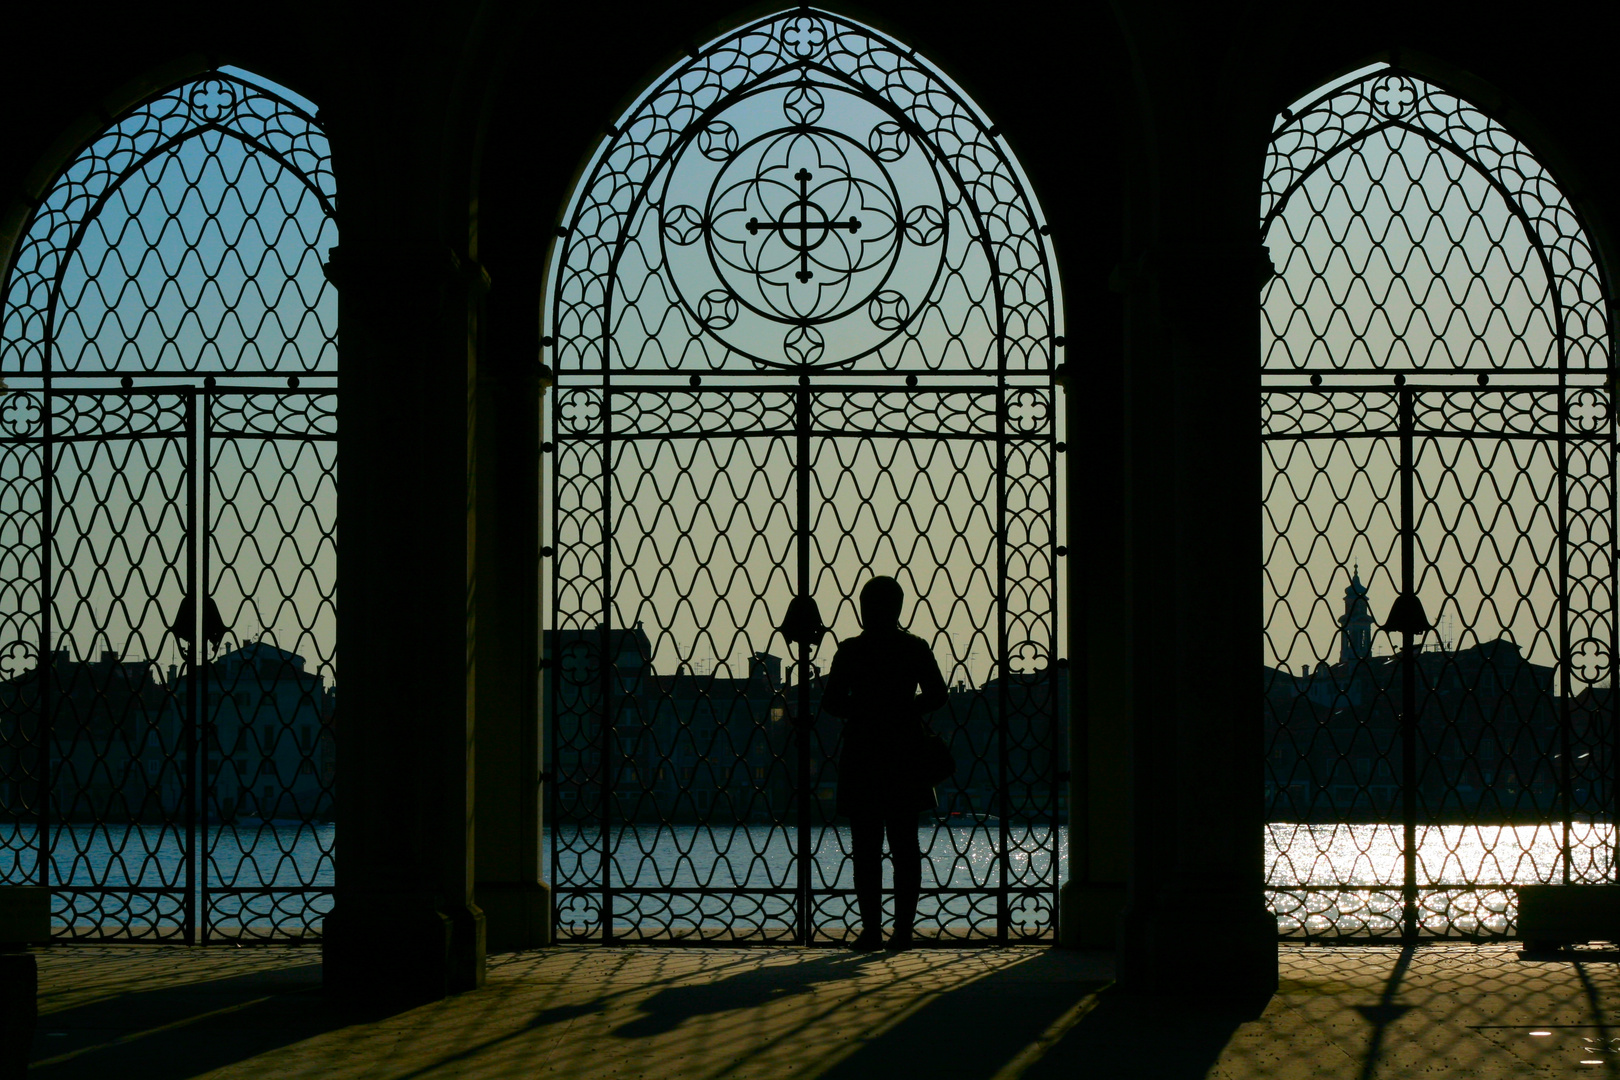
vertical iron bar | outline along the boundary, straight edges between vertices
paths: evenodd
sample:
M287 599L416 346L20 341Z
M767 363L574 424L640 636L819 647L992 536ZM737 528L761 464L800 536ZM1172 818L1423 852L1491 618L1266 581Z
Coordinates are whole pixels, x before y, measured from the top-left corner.
M1616 881L1620 870L1620 724L1616 724L1617 713L1614 681L1616 657L1620 655L1620 591L1616 587L1616 570L1620 555L1620 539L1612 526L1609 530L1609 598L1608 625L1609 629L1607 677L1610 692L1600 698L1599 723L1606 712L1608 719L1606 727L1609 739L1609 796L1611 837L1609 881ZM1608 430L1605 445L1609 460L1609 484L1607 504L1611 509L1616 506L1617 483L1616 418L1614 395L1617 387L1616 372L1611 358L1606 387L1606 423ZM1613 340L1612 325L1609 340Z
M1402 687L1401 720L1403 802L1403 940L1409 944L1415 941L1417 929L1416 841L1417 783L1416 754L1416 662L1414 634L1409 625L1402 630ZM1399 390L1399 407L1401 530L1401 597L1415 596L1415 535L1413 477L1413 390L1403 385Z
M186 494L186 541L185 545L186 595L191 599L189 647L187 651L186 755L185 784L185 897L183 908L185 923L184 938L187 944L196 944L198 907L196 893L200 883L198 868L198 817L205 739L208 722L204 711L206 703L202 655L201 616L207 601L199 593L196 437L198 428L196 391L194 387L179 388L185 404L184 447L193 460L184 462Z
M797 786L799 793L797 812L797 856L795 860L798 919L795 938L800 945L809 945L813 934L811 850L811 743L815 718L811 716L810 644L800 641L798 648L797 754L796 759ZM798 596L810 595L810 392L807 376L802 376L796 396L795 425L796 451L795 473L796 493L796 585Z
M1054 545L1049 584L1051 603L1047 673L1050 728L1047 734L1050 762L1047 779L1049 787L1049 841L1053 929L1055 937L1061 930L1061 862L1064 846L1060 839L1060 830L1064 819L1065 793L1071 788L1073 759L1070 743L1074 735L1069 722L1070 693L1059 693L1063 681L1059 672L1061 637L1058 619L1060 580L1066 586L1069 578L1058 569L1062 558L1056 556ZM1051 396L1047 436L1043 442L1032 444L1042 447L1049 456L1044 480L1050 485L1048 500L1051 544L1058 545L1064 517L1059 511L1061 488L1058 482L1058 454L1056 448L1058 392L1054 384L1048 380L1047 391ZM1071 874L1080 874L1083 868L1071 866ZM1070 620L1077 619L1076 612L1069 610ZM1070 782L1061 781L1059 777L1068 774ZM1064 534L1060 539L1065 545L1070 538Z
M561 722L561 702L559 696L561 621L558 616L559 606L558 577L554 567L561 561L559 518L559 486L556 481L558 464L561 457L561 430L554 425L550 475L541 478L551 486L551 508L550 525L554 555L551 568L541 559L541 574L550 570L550 603L549 620L542 624L540 632L544 692L552 705L548 713L542 709L542 716L549 724L549 730L542 734L549 742L550 754L541 765L541 782L545 784L543 828L549 822L551 883L554 898L565 885L559 870L561 819L559 809L560 771L557 732ZM549 905L550 935L546 940L557 942L560 904L555 901ZM553 634L549 647L544 635L549 631ZM547 417L542 412L541 425Z
M54 397L48 372L41 392L43 415L41 479L41 534L40 538L41 590L41 611L38 671L40 682L40 716L36 736L39 756L38 777L37 875L40 886L47 887L51 885L50 860L51 809L54 803L52 743L54 735L53 701L56 678L55 654L52 642L53 620L53 516L55 512L55 460L53 431Z
M999 944L1007 944L1010 926L1009 780L1008 741L1011 667L1009 661L1006 611L1008 595L1007 584L1007 512L1006 491L1008 398L1005 372L997 377L995 501L997 526L996 533L997 703L997 753L998 879L995 940Z
M603 395L602 480L602 610L599 632L599 660L601 708L601 857L603 942L610 945L614 939L611 861L611 803L614 787L613 771L616 766L615 739L611 695L614 667L612 652L612 467L612 412L611 391L604 357Z
M196 641L200 650L207 644L202 636L208 600L212 594L210 543L212 515L211 454L212 429L215 395L211 379L205 379L199 407L201 434L196 446L196 458L191 472L200 477L201 497L200 519L193 533L199 570L201 603L196 606ZM198 755L197 798L199 809L197 830L194 839L196 853L199 913L192 923L198 926L201 945L208 942L212 929L208 879L209 833L208 809L214 786L209 783L208 739L204 738L199 744ZM211 665L207 654L202 654L204 661L201 668L200 686L207 730L217 734L218 710L211 714L207 710Z
M1571 681L1570 675L1568 516L1568 487L1567 376L1560 364L1557 419L1557 508L1559 527L1556 532L1558 571L1559 661L1558 665L1559 693L1559 796L1562 822L1560 848L1563 884L1571 884L1572 768L1572 718L1570 706Z

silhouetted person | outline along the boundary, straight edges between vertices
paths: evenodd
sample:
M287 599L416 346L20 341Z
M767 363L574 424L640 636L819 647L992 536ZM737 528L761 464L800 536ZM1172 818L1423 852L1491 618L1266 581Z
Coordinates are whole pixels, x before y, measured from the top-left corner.
M882 943L881 864L883 837L887 832L895 886L895 928L887 947L902 950L910 944L921 883L922 862L918 837L918 814L935 806L934 790L920 778L924 715L947 704L947 688L927 643L898 627L904 591L892 577L874 577L860 594L863 633L841 643L833 661L821 705L828 713L846 719L838 771L836 812L850 819L854 883L862 928L853 948L864 951L879 947Z

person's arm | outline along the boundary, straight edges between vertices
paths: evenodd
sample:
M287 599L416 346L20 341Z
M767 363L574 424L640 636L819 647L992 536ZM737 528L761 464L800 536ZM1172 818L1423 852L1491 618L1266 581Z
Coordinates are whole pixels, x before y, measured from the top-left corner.
M823 711L835 717L847 719L850 715L851 686L848 671L849 661L841 644L831 664L828 679L823 689L821 705Z
M922 654L919 676L920 693L916 700L916 705L920 714L926 714L938 710L947 704L947 688L934 655L927 645L919 640L920 650Z

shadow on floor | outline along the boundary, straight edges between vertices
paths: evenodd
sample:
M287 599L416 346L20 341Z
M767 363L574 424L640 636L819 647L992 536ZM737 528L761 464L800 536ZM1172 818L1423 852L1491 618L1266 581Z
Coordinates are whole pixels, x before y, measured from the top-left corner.
M182 1080L346 1025L382 1020L393 1011L334 1006L321 992L321 964L315 960L307 965L117 994L40 1016L28 1075L53 1080Z
M1240 1024L1253 1018L1253 1012L1226 1012L1200 1003L1123 994L1103 979L1065 977L1073 955L1054 951L990 975L937 998L819 1075L819 1080L893 1080L897 1077L1018 1077L1024 1080L1069 1080L1077 1076L1163 1080L1203 1080Z
M785 962L750 960L695 980L686 966L670 983L621 1007L629 1014L602 1028L595 1049L581 1043L567 1060L550 1061L571 1076L596 1075L594 1062L609 1072L636 1059L598 1056L608 1043L679 1046L680 1029L704 1031L701 1019L740 1012L745 1019L704 1036L737 1039L737 1057L702 1066L704 1076L756 1075L754 1054L795 1037L792 1025L779 1031L746 1017L754 1006L813 993L822 984L850 978L869 988L830 1007L849 1011L843 1043L830 1057L802 1060L795 1074L837 1080L896 1080L901 1077L1050 1080L1075 1076L1202 1080L1246 1016L1209 1011L1204 1004L1126 996L1108 987L1109 962L1066 951L1031 951L1026 959L954 969L900 963L891 976L865 967L888 962L834 950ZM378 1038L378 1024L395 1011L361 1012L328 1000L321 990L319 962L268 971L123 992L42 1016L30 1076L51 1080L184 1080L357 1024L361 1040ZM548 1056L531 1037L539 1030L564 1031L577 1019L610 1014L617 990L603 996L552 1005L516 1023L492 1022L489 1006L504 1012L498 992L467 1016L417 1017L372 1045L369 1052L417 1042L382 1073L400 1080L445 1072L496 1077L530 1053ZM829 1044L809 1041L807 1052L825 1055ZM343 1064L346 1076L358 1065L370 1075L365 1060ZM514 982L504 992L523 992Z
M660 990L637 1005L639 1015L614 1029L613 1035L625 1038L641 1038L671 1031L685 1021L700 1016L757 1006L776 999L807 991L820 983L848 977L862 964L877 962L877 956L860 957L839 950L813 956L789 965L775 965L746 968L734 974L708 982L679 985Z

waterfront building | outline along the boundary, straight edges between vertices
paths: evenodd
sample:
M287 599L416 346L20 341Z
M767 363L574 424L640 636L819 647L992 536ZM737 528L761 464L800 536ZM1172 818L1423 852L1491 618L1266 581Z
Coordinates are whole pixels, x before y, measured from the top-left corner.
M203 688L205 698L201 769L206 780L204 815L217 821L326 820L332 816L335 778L335 742L331 727L336 700L323 675L306 670L305 658L262 641L250 641L210 662ZM185 737L184 710L189 699L189 675L172 675L164 718L164 745L183 746ZM177 807L184 795L178 771L164 785L164 802Z
M576 807L593 804L605 780L599 759L604 744L614 747L615 814L623 821L692 823L791 822L798 783L794 745L799 698L791 667L769 651L749 656L746 675L712 661L699 671L683 661L673 673L659 673L651 660L656 645L639 625L608 634L612 655L613 735L605 744L600 729L602 680L595 658L601 650L602 630L547 632L548 651L561 671L556 701L564 703L554 743L546 748L548 774L553 776L564 822ZM929 718L931 728L946 738L958 763L957 775L938 789L940 816L1008 815L1018 820L1052 818L1061 799L1058 773L1066 767L1067 748L1058 719L1067 707L1067 668L1009 674L1003 737L1001 679L993 677L976 687L960 682L948 690L947 705ZM811 665L810 782L816 823L833 824L842 720L823 713L819 705L826 675L819 665ZM1006 802L1002 802L1002 738L1005 742ZM548 720L558 705L547 699Z
M9 820L31 820L41 813L39 793L46 768L55 775L50 788L50 815L59 821L161 821L167 800L161 793L177 779L173 742L165 734L161 718L171 706L172 687L160 684L154 660L127 660L108 650L94 660L74 660L67 648L52 651L48 666L37 665L0 683L0 815Z
M1598 727L1607 691L1586 690L1565 700L1559 693L1556 668L1527 659L1518 643L1504 637L1456 648L1439 641L1420 642L1412 659L1417 800L1424 821L1544 822L1561 809L1565 724L1570 736L1569 796L1578 813L1590 815L1607 806L1605 731ZM1297 673L1266 666L1262 672L1267 748L1266 795L1269 819L1278 822L1375 822L1401 819L1403 664L1397 637L1381 655L1374 654L1374 624L1366 587L1356 572L1344 592L1336 664L1320 662Z

